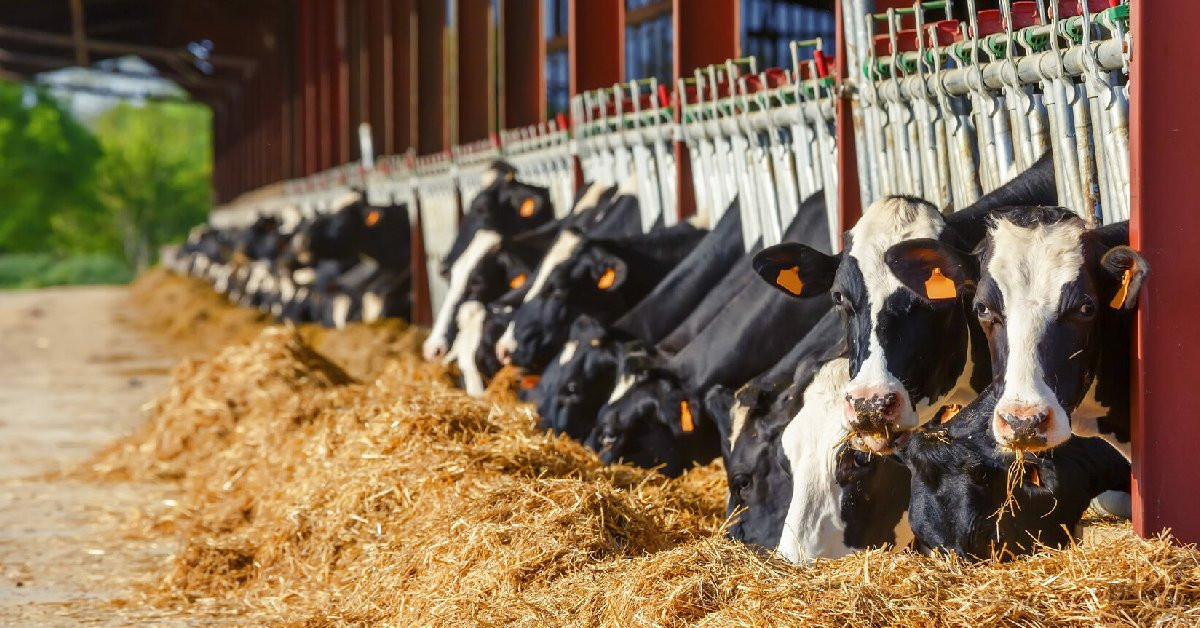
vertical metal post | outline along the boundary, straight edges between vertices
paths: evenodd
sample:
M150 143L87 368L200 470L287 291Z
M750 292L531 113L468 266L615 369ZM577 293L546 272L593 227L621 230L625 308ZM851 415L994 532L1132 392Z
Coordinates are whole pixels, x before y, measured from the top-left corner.
M1200 285L1200 179L1194 175L1194 150L1200 135L1200 117L1195 115L1194 103L1200 102L1200 82L1185 79L1196 64L1188 52L1193 47L1195 6L1187 0L1132 3L1132 30L1136 47L1131 70L1131 240L1154 269L1141 294L1133 387L1134 409L1133 454L1134 527L1144 537L1168 527L1181 542L1200 542L1200 503L1191 496L1195 485L1194 444L1200 440L1200 421L1196 419L1194 363L1200 348L1200 331L1193 314L1200 299L1195 287Z
M494 117L495 95L491 89L494 70L491 54L491 0L456 0L456 31L455 62L457 66L457 80L450 86L457 99L457 135L454 144L463 144L485 139L492 130L490 123Z
M440 152L449 146L446 102L444 33L446 25L445 4L444 0L412 0L416 3L417 73L416 131L415 144L420 155Z
M846 83L850 71L845 38L845 0L838 0L835 4L835 25L836 38L835 47L837 58L835 99L836 138L838 157L838 215L840 219L839 231L843 232L853 226L861 215L862 207L859 185L852 106ZM858 19L858 16L848 16L852 19Z
M507 129L528 126L545 120L547 115L546 90L546 42L543 34L541 0L500 0L501 50L500 104L500 127Z

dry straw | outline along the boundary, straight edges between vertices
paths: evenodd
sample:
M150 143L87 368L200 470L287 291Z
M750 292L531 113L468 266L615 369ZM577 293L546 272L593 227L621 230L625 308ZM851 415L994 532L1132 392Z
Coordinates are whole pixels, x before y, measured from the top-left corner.
M171 512L147 514L139 534L177 533L182 546L148 596L163 606L185 608L213 599L297 623L545 625L993 625L1196 625L1200 620L1200 561L1194 548L1175 546L1167 536L1141 541L1124 527L1107 530L1103 541L1006 562L966 563L947 557L874 551L800 568L756 553L722 537L726 480L719 462L670 481L643 469L605 466L576 443L538 431L530 408L512 401L513 374L505 373L483 401L468 398L452 387L446 373L402 351L374 370L359 368L355 376L311 347L314 340L331 350L343 343L375 344L370 338L388 332L359 329L317 334L273 326L202 359L182 362L169 389L150 406L146 426L96 459L85 473L118 478L179 480L186 498Z

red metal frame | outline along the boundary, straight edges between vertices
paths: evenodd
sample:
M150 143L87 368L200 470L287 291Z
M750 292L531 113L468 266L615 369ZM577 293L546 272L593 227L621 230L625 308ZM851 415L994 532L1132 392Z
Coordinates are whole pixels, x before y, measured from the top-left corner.
M1197 475L1193 460L1196 443L1200 443L1200 423L1191 397L1196 386L1195 363L1200 351L1200 329L1193 315L1200 301L1200 182L1194 174L1196 138L1200 138L1200 121L1193 108L1200 99L1200 84L1187 74L1196 64L1189 52L1195 41L1193 2L1182 0L1132 3L1132 28L1136 45L1132 66L1130 134L1131 148L1131 244L1145 256L1153 271L1141 291L1133 394L1135 399L1133 445L1134 526L1139 535L1148 536L1169 527L1181 542L1200 542L1200 503L1191 498Z
M542 0L500 0L501 40L501 73L498 87L500 95L500 128L516 128L536 124L546 119L547 113L545 74L546 43L542 33Z
M416 3L417 70L417 93L421 94L417 102L417 119L415 143L419 154L432 154L446 149L450 146L446 110L445 88L446 84L444 56L445 4L443 0L412 0Z
M710 0L700 3L688 2L684 11L684 0L673 0L673 73L675 80L691 77L695 68L721 63L728 59L740 57L740 0ZM678 215L682 218L696 213L690 160L686 155L686 148L678 142L673 149L677 166L677 179ZM719 208L705 208L711 213ZM676 105L676 117L681 113Z
M494 79L495 69L491 30L491 0L456 0L456 30L457 42L456 49L457 79L451 87L457 94L457 133L452 144L463 144L485 139L494 131L495 109Z

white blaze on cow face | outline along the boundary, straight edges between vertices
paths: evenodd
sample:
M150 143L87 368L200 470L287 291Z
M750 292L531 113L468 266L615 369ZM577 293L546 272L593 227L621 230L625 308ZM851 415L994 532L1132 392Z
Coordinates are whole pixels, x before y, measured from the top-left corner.
M819 369L810 385L804 391L802 408L783 431L782 448L792 473L793 491L782 530L778 551L784 558L792 562L807 564L819 558L836 558L850 553L854 550L845 544L845 525L841 515L841 491L836 478L836 454L838 446L848 433L845 425L837 419L838 409L843 406L843 392L848 382L848 360L841 358L829 361Z
M367 292L363 295L362 302L362 320L369 323L381 320L384 307L384 300L382 296L373 292Z
M426 360L432 361L444 355L449 348L448 329L466 289L470 275L483 257L498 247L501 241L500 233L489 230L481 230L476 232L471 241L452 265L450 271L450 281L429 336L423 344L423 355Z
M638 379L633 375L622 375L618 380L607 403L612 404L623 398L636 383Z
M744 405L739 401L735 401L730 409L731 423L731 428L729 438L729 447L731 452L735 448L737 440L744 428L749 414L750 408Z
M932 418L938 408L937 400L918 400L919 405L914 404L902 382L890 371L878 331L881 313L889 297L906 289L885 262L885 253L892 246L904 241L919 238L938 238L945 226L944 218L930 205L901 198L891 197L873 203L851 231L851 245L848 254L857 264L861 272L869 309L869 332L866 339L866 356L844 392L847 398L841 405L848 424L857 418L851 399L865 400L880 399L895 395L893 423L899 430L909 430Z
M596 207L602 197L609 188L603 185L592 183L580 198L573 209L573 213L579 213Z
M344 329L347 323L350 309L352 304L352 300L350 296L343 294L339 294L333 299L331 316L335 329Z
M572 340L565 343L563 348L559 355L558 364L560 365L566 365L574 356L578 348L579 342L575 340Z
M582 243L582 236L572 231L563 231L558 235L540 263L532 285L524 297L524 302L528 302L541 295L543 291L551 273L558 267L567 261L578 249Z
M511 321L506 327L504 332L496 344L496 354L499 361L504 364L511 364L511 358L517 347L517 342L515 338L515 325Z
M1064 287L1076 281L1083 269L1083 241L1084 227L1081 221L1069 220L1052 224L1023 227L998 219L989 231L993 253L987 263L986 272L1003 297L1005 316L1004 329L1007 342L1007 360L1003 374L1004 390L998 402L992 421L993 434L1002 445L1012 442L1014 431L1004 415L1025 420L1042 420L1036 429L1039 436L1045 438L1047 447L1053 447L1065 441L1070 435L1070 417L1047 382L1039 357L1039 349L1049 324L1058 319Z
M486 308L481 302L471 300L463 303L458 310L456 320L459 329L451 353L455 355L457 364L464 380L464 386L468 395L478 398L484 394L486 387L475 359L476 351L482 339L486 313Z

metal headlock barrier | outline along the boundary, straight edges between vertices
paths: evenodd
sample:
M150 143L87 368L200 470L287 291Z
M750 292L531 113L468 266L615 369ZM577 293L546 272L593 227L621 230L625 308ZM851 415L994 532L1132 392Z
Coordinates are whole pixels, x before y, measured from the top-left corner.
M674 148L677 131L666 90L661 88L656 79L644 79L578 94L571 102L575 139L575 150L586 180L609 185L623 185L632 177L636 184L643 231L648 231L660 218L664 225L671 226L678 221L676 181L677 177Z
M526 127L501 131L499 135L504 158L516 168L521 180L549 189L556 216L561 218L570 212L575 192L575 160L572 152L569 125L565 116L560 115L554 120Z
M448 288L448 282L440 273L441 262L449 252L457 231L460 209L457 172L453 161L448 153L416 157L414 165L414 186L420 212L421 232L425 248L430 301L435 309L439 306Z
M1083 216L1092 225L1129 219L1128 77L1131 45L1128 0L999 0L1000 9L976 11L974 0L966 0L967 21L952 20L952 1L918 2L909 8L869 14L863 0L849 0L843 27L857 95L855 139L858 146L860 187L864 203L888 193L920 196L943 207L962 208L1032 165L1048 149L1052 150L1060 203ZM925 22L928 13L941 12L945 19Z
M716 220L736 197L739 201L744 245L748 251L759 239L766 246L777 244L802 200L823 189L828 204L831 244L836 251L838 241L837 200L837 149L833 130L834 108L829 59L823 55L820 40L792 43L793 68L757 71L754 58L731 60L722 66L711 66L697 70L693 79L681 80L676 90L681 102L680 135L687 147L692 168L694 191L699 208L710 208ZM798 51L805 46L815 47L812 60L801 63Z

